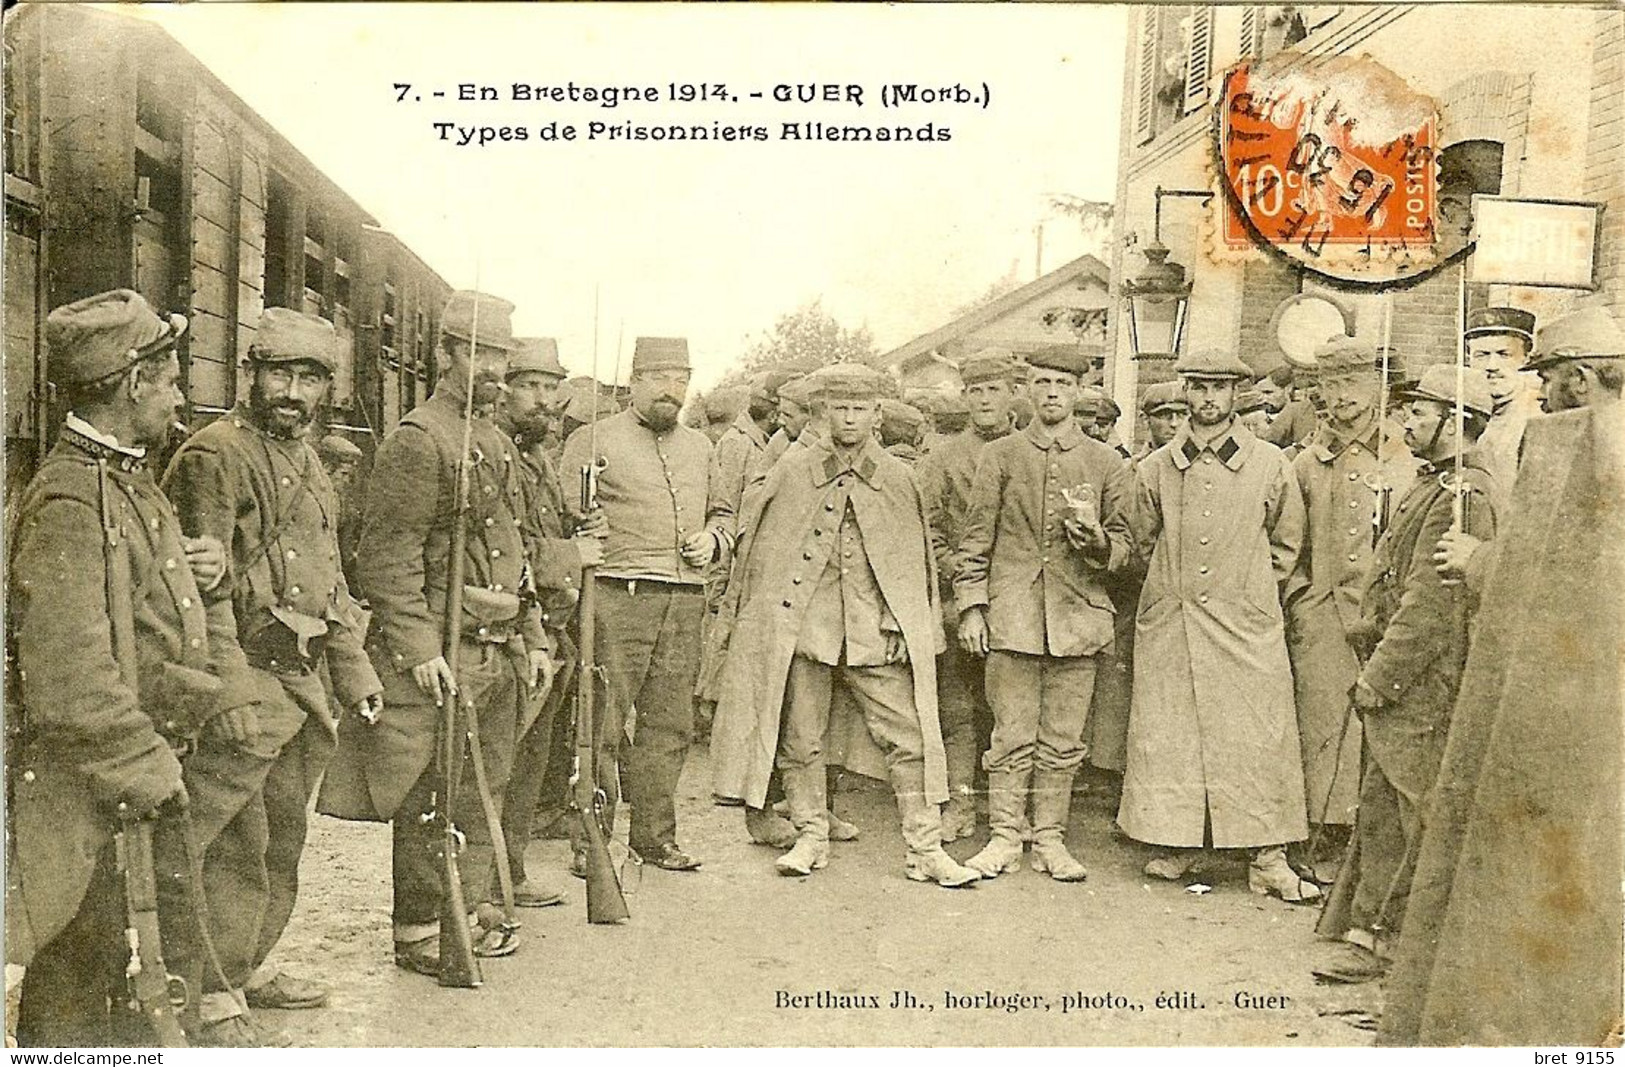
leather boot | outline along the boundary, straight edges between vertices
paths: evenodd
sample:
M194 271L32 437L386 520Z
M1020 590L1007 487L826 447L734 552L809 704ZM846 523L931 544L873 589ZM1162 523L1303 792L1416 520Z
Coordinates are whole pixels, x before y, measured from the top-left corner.
M981 875L971 868L961 865L942 849L939 807L925 799L920 781L905 781L902 774L893 774L893 785L902 825L902 833L907 849L904 873L909 880L935 883L948 889L973 884Z
M745 823L751 842L783 850L793 846L797 838L795 828L789 820L766 809L745 807Z
M989 819L993 834L986 845L967 861L967 865L989 879L1003 872L1020 870L1026 826L1026 808L1031 769L1018 771L990 771L988 791Z
M830 841L848 842L858 840L859 830L857 826L843 819L835 812L833 804L834 798L839 790L840 768L827 765L825 774L826 798L828 802L828 818L829 837Z
M829 850L826 785L823 766L816 766L780 770L791 820L797 836L791 850L775 861L775 867L781 875L803 877L827 866Z
M1086 880L1087 872L1084 866L1067 851L1064 841L1070 808L1075 771L1035 769L1032 780L1033 846L1031 863L1035 871L1049 873L1056 881L1079 882Z
M976 814L973 792L976 758L973 737L956 735L945 739L945 755L950 797L942 812L942 841L946 843L973 836L976 826Z
M1318 901L1322 895L1320 887L1311 881L1301 878L1288 862L1284 845L1264 847L1258 850L1249 867L1248 878L1251 891L1260 895L1274 895L1289 903L1309 904Z

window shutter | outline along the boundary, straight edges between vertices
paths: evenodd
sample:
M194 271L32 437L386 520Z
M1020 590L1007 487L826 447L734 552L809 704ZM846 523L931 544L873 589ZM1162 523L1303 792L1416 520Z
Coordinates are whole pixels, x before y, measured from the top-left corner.
M1154 133L1153 123L1159 13L1157 7L1147 6L1140 9L1139 42L1134 121L1134 144L1139 145L1150 142Z
M1190 35L1186 69L1184 111L1189 114L1207 103L1208 93L1208 83L1212 65L1212 49L1213 7L1199 6L1192 9Z
M1240 55L1244 59L1258 58L1260 51L1261 40L1260 27L1260 9L1254 5L1243 8L1239 36Z

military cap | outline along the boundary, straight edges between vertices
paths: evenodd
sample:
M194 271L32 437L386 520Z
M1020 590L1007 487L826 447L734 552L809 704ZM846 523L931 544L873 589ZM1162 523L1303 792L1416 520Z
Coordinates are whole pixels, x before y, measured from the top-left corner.
M715 389L704 397L703 408L707 420L711 422L733 421L744 408L746 398L740 389Z
M328 434L321 439L317 446L317 451L323 462L331 464L354 463L359 461L363 454L360 448L346 438L336 434Z
M777 400L780 388L787 382L801 376L799 372L783 368L774 368L755 375L751 381L751 395L773 401Z
M562 411L563 417L584 425L593 421L618 413L614 401L590 388L575 390Z
M851 362L829 364L807 376L815 397L822 400L846 399L871 400L879 398L886 388L885 375L865 365Z
M1396 390L1395 397L1401 400L1426 400L1453 406L1456 402L1458 373L1455 363L1437 363L1428 367L1416 383ZM1462 408L1488 418L1494 413L1494 401L1489 390L1488 380L1481 370L1467 369L1461 373L1462 389Z
M638 337L635 342L630 373L635 375L641 372L656 370L690 370L690 365L687 340L683 338L653 337Z
M516 349L509 361L506 374L510 378L522 373L539 373L563 379L568 375L559 360L557 341L553 338L515 338Z
M511 324L511 317L514 307L512 303L499 297L471 290L459 290L452 293L443 309L440 328L443 335L511 352L516 346ZM477 329L478 337L473 336Z
M1235 413L1242 414L1265 409L1266 407L1262 394L1255 389L1247 388L1238 391L1235 404Z
M330 375L336 371L338 340L336 330L331 322L318 316L288 308L275 307L265 309L260 318L248 352L249 359L263 363L313 362L321 366Z
M923 414L935 414L939 408L941 394L937 390L920 387L915 387L904 391L901 400Z
M99 294L58 307L48 314L45 329L53 380L59 385L70 386L95 382L111 377L174 345L187 327L186 318L174 313L162 319L139 293L124 288Z
M777 395L780 400L787 400L802 408L808 407L812 401L815 383L810 380L808 375L800 375L782 382L777 391Z
M959 375L962 383L966 385L995 380L1012 381L1018 366L1012 351L996 346L982 349L968 356L959 366Z
M1321 376L1362 373L1380 369L1380 356L1377 350L1351 337L1341 336L1332 338L1316 348L1314 355L1316 368Z
M1252 378L1253 370L1235 354L1213 348L1207 348L1181 355L1175 363L1174 370L1180 377L1206 379L1225 379Z
M924 424L925 416L918 408L903 401L887 398L881 400L881 433L883 438L890 441L914 441Z
M1121 408L1104 390L1096 386L1085 386L1080 389L1073 406L1074 414L1089 414L1097 418L1106 415L1115 420L1121 415Z
M1603 307L1590 307L1554 321L1541 330L1536 345L1537 358L1530 361L1529 368L1537 369L1563 361L1625 358L1625 334L1611 314Z
M1147 387L1140 403L1141 414L1152 415L1169 410L1188 411L1188 406L1178 382L1174 381L1168 381L1151 384Z
M1468 314L1463 336L1469 338L1477 336L1507 334L1524 338L1527 343L1533 344L1536 324L1536 315L1521 309L1509 307L1486 307L1473 310Z
M1056 370L1081 376L1090 368L1090 360L1080 345L1052 345L1040 349L1028 355L1026 361L1029 367Z

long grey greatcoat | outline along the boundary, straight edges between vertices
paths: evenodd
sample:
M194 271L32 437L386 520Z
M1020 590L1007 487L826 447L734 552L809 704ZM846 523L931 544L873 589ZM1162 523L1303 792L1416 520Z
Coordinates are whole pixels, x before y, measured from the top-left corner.
M1379 474L1394 490L1391 498L1396 504L1414 477L1416 461L1404 444L1401 429L1387 426L1380 435L1374 422L1363 436L1343 444L1317 433L1291 462L1306 506L1307 535L1295 571L1286 588L1288 635L1310 821L1338 825L1352 824L1359 800L1361 724L1348 715L1348 693L1359 674L1359 664L1348 636L1360 621L1360 600L1373 552L1373 525L1379 496L1367 482Z
M1137 613L1135 678L1120 826L1134 839L1168 846L1201 847L1206 816L1210 816L1214 847L1264 846L1298 840L1307 835L1304 788L1293 695L1278 588L1294 567L1306 524L1302 499L1285 455L1237 423L1203 450L1186 429L1139 465L1133 530L1149 565Z
M788 450L745 506L733 578L740 600L729 653L722 673L711 748L714 793L761 807L775 760L789 668L811 595L835 545L842 515L825 505L836 496L836 478L845 468L827 442ZM935 657L944 648L938 619L937 584L924 501L910 469L871 442L859 456L850 500L881 594L901 627L911 666L915 701L924 737L926 797L931 803L947 800L945 762L936 700Z

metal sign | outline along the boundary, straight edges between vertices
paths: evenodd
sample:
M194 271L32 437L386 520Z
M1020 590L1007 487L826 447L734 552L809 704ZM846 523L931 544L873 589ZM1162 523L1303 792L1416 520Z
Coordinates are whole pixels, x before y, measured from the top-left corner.
M1601 205L1588 202L1522 199L1477 194L1473 199L1475 247L1470 260L1473 282L1595 290L1594 275Z

